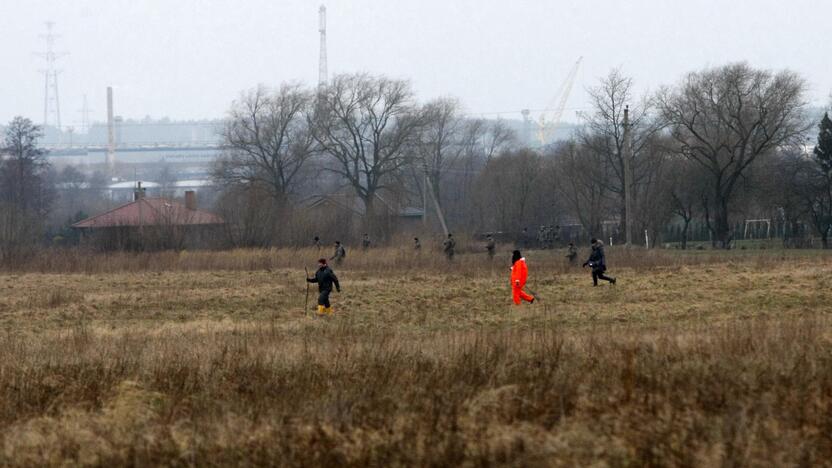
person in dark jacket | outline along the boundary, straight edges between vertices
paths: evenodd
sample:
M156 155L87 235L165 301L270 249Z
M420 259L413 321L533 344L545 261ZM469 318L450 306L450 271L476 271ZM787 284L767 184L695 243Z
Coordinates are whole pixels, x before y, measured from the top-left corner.
M573 242L569 242L567 249L567 253L565 257L568 259L569 263L570 266L574 266L578 253L578 251Z
M331 292L334 284L336 290L340 293L341 289L338 279L334 272L328 267L326 258L321 258L318 262L319 267L312 278L307 278L307 282L312 283L317 283L319 288L318 305L317 315L333 315L333 310L329 298Z
M489 234L488 233L486 240L486 249L487 251L488 257L491 261L494 258L496 249L496 243L493 237L493 235Z
M443 243L443 251L448 261L452 261L455 253L455 249L456 243L451 233L449 233Z
M366 251L367 250L368 250L371 244L369 234L365 233L362 240L362 249Z
M587 261L583 264L583 268L589 266L592 271L593 286L598 286L598 278L609 282L614 285L616 282L616 278L607 276L603 273L606 271L605 256L603 248L603 242L594 238L591 241L591 251L590 256Z

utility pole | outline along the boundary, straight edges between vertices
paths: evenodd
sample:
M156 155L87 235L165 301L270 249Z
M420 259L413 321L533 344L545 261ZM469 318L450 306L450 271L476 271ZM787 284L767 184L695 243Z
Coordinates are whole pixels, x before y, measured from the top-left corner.
M626 106L624 112L623 128L624 130L624 138L622 156L623 161L624 179L625 211L625 242L628 247L632 245L632 175L631 170L632 148L632 142L631 127L629 119L629 106Z

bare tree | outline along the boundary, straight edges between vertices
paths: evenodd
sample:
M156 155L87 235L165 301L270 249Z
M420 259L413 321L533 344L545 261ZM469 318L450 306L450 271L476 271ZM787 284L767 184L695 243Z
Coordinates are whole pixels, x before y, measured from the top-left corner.
M832 119L825 113L819 125L819 132L816 145L810 158L798 151L785 152L780 157L782 168L774 174L770 188L775 190L786 187L789 189L783 198L788 201L789 192L797 196L806 218L813 229L820 236L823 249L829 248L829 238L832 233Z
M49 210L54 197L54 192L47 180L49 165L45 157L46 153L38 145L38 140L42 135L41 128L25 118L15 117L5 130L5 136L0 153L0 261L9 262L17 255L21 255L37 239L42 226L42 222Z
M555 176L549 180L555 184L555 191L565 203L568 210L581 224L585 231L592 236L602 236L602 223L607 213L608 185L605 181L609 178L608 169L603 156L575 140L570 140L555 148L552 158Z
M66 165L55 177L57 191L57 200L53 207L51 215L54 217L69 218L80 211L87 201L85 196L89 190L89 185L84 174L74 166Z
M425 104L422 109L423 124L417 149L420 163L433 188L433 195L439 204L442 205L441 190L443 177L450 168L454 167L461 158L474 155L485 128L483 121L467 119L462 116L460 112L461 107L457 99L447 98L439 98Z
M331 156L336 162L333 171L344 178L364 204L369 231L374 231L375 204L379 191L386 187L414 157L413 146L417 144L423 119L413 105L413 95L409 82L361 74L351 74L335 76L329 85L319 93L314 124L314 137L323 152Z
M483 141L484 153L486 161L490 161L495 155L511 149L517 142L517 136L515 131L506 124L503 120L498 119L491 122L485 126L483 137Z
M686 158L677 156L668 161L667 179L667 191L671 212L682 221L681 244L681 249L687 249L687 244L690 237L690 225L697 215L701 204L703 192L707 190L702 169Z
M599 85L588 90L593 111L582 115L586 122L586 127L578 133L580 140L585 148L601 156L609 167L609 178L596 181L606 184L606 193L617 198L617 203L622 229L627 223L625 209L625 169L628 162L632 184L631 189L634 209L639 203L638 196L656 191L649 184L658 181L656 174L660 168L664 154L649 146L655 144L655 136L662 127L662 122L654 115L655 103L651 98L645 97L635 102L632 79L624 75L620 69L613 69L607 76L601 79ZM629 113L632 147L632 153L629 161L625 161L624 112L629 106ZM649 215L652 213L637 210ZM641 224L646 223L643 218Z
M53 194L45 184L45 176L49 166L46 157L46 152L38 147L38 140L42 135L41 128L25 118L15 117L5 130L5 137L2 152L4 156L0 161L0 201L12 203L25 210L33 210L42 215L48 210Z
M675 89L659 93L661 113L671 127L671 135L678 145L678 152L705 168L710 178L711 194L707 202L708 222L716 240L723 248L728 248L731 235L729 212L738 182L752 163L761 155L801 140L807 127L803 114L805 105L803 96L806 85L804 80L792 72L784 71L775 74L766 70L757 70L744 63L737 63L689 74Z
M489 161L477 180L477 199L484 215L482 220L488 229L497 229L517 233L530 219L532 204L542 175L543 159L532 150L522 149L514 152L505 152Z
M280 239L275 236L276 227L285 219L276 209L269 195L270 190L257 183L245 187L237 185L230 186L220 194L215 207L219 215L227 222L223 227L223 234L225 243L234 247L267 247L273 245Z
M285 203L287 195L293 191L299 173L314 151L314 141L308 126L308 115L311 109L312 95L296 85L283 84L275 93L262 86L243 94L239 100L234 102L229 112L229 118L223 132L223 138L227 150L216 166L213 177L222 185L243 187L256 185L260 189L265 188L274 200L281 206Z
M789 147L760 158L751 177L750 183L753 187L749 195L758 203L769 209L773 216L782 222L784 247L795 247L803 244L801 223L812 216L812 211L826 207L831 208L829 193L816 183L822 180L815 161L806 157L801 148ZM814 220L809 219L811 225L815 220L822 221L821 217Z

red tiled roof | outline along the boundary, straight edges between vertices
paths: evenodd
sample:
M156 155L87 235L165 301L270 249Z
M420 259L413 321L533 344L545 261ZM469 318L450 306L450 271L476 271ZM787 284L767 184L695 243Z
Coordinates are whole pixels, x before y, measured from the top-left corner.
M141 199L121 206L101 214L88 218L72 225L76 228L98 228L128 226L177 225L208 225L225 223L220 217L212 213L201 210L189 210L186 206L179 202L162 198L141 198Z

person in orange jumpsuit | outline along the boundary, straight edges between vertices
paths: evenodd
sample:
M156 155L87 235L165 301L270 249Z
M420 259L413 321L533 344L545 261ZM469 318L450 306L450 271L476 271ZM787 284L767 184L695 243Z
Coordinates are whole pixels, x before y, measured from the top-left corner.
M534 302L535 298L523 291L528 277L528 268L526 264L525 258L523 258L519 250L514 250L512 256L511 280L513 300L516 305L520 305L522 299L530 303L530 304Z

